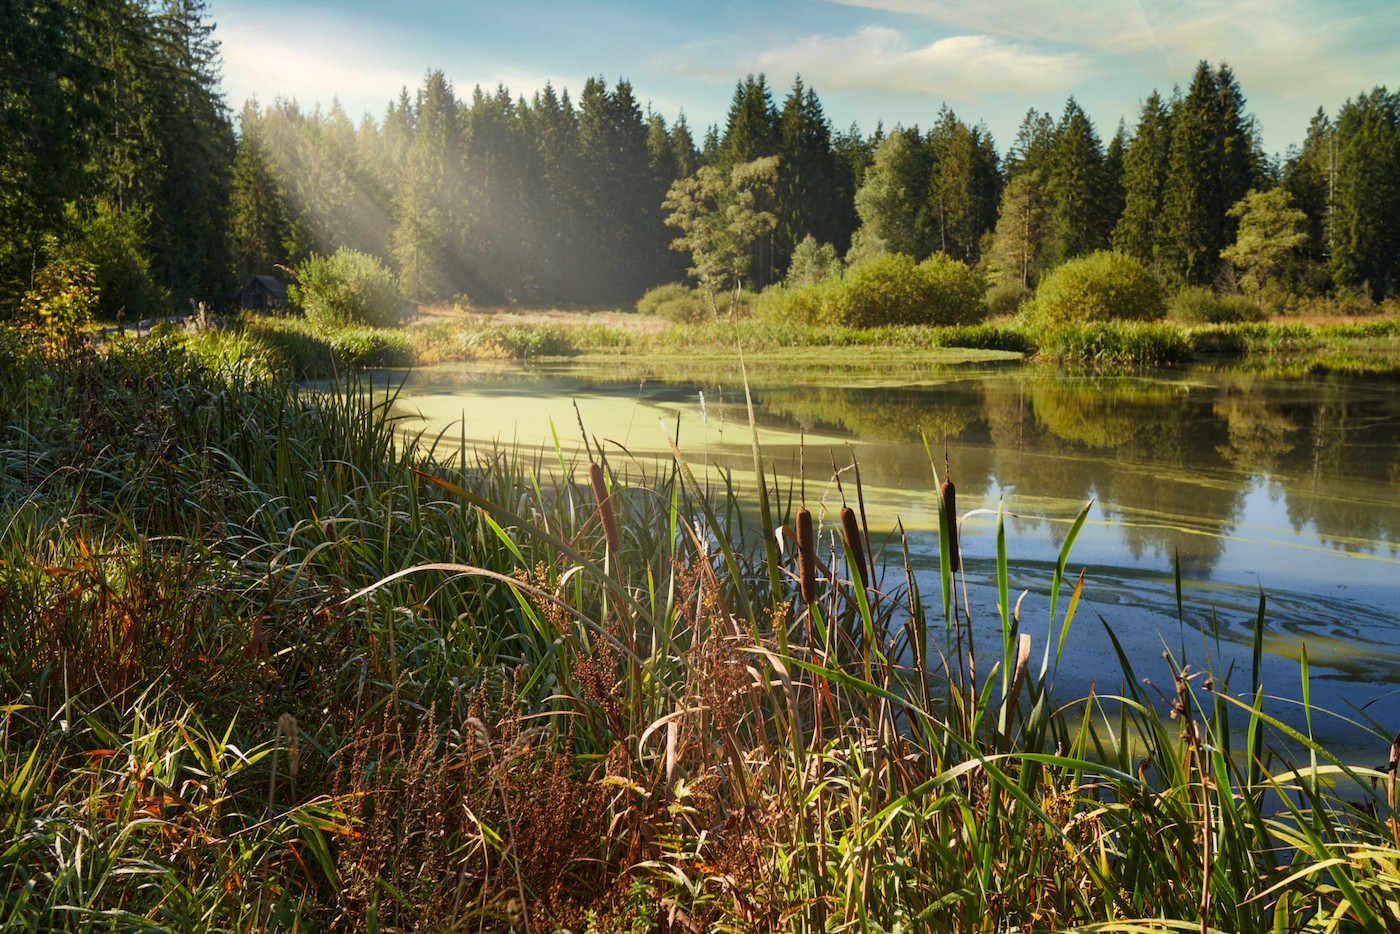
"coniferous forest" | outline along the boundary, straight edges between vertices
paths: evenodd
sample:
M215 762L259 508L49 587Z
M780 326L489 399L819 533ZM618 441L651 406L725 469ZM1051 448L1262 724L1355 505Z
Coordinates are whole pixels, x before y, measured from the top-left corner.
M889 251L923 258L938 251L980 268L988 282L1034 287L1041 274L1070 258L1099 249L1115 249L1146 261L1168 285L1204 285L1229 293L1261 281L1290 294L1324 294L1340 288L1380 298L1394 289L1400 248L1400 96L1381 87L1359 91L1334 114L1317 111L1300 146L1280 156L1263 153L1241 80L1227 65L1204 63L1167 94L1150 89L1132 124L1101 127L1071 97L1058 114L1030 110L1012 141L995 141L985 126L945 108L923 127L912 121L892 130L832 127L816 91L797 78L784 90L753 74L738 81L724 127L692 128L682 114L655 114L628 80L588 79L580 89L458 89L437 70L390 100L381 118L355 121L337 105L248 101L233 113L219 89L220 51L203 0L6 4L0 29L0 97L6 144L0 151L0 294L12 309L46 263L77 259L93 263L104 315L135 317L202 299L218 307L246 277L344 246L378 256L397 274L405 294L420 302L545 305L631 305L648 287L684 278L690 258L672 249L665 202L671 185L708 166L724 171L762 157L777 157L776 177L763 194L775 222L752 248L745 284L759 288L784 277L796 246L809 236L842 255Z

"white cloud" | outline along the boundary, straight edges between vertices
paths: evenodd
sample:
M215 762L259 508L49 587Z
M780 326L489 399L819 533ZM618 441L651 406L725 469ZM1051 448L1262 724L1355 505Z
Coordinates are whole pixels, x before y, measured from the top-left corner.
M323 28L286 30L281 22L276 29L257 22L220 23L218 36L222 43L224 66L223 85L228 101L235 110L250 96L266 105L276 97L295 98L307 108L319 103L327 107L337 97L353 120L365 112L378 116L401 87L415 88L422 83L423 69L410 70L383 63L383 50L376 47L374 35L347 31L332 34Z
M1394 79L1394 47L1400 39L1400 4L1320 0L1053 0L832 0L837 3L916 18L961 32L986 35L1035 47L1047 45L1102 56L1104 74L1113 73L1113 60L1132 61L1133 70L1161 81L1187 82L1197 61L1228 62L1244 82L1279 92L1292 88L1317 93L1317 81L1364 87Z
M745 58L744 71L761 71L778 76L801 74L808 84L827 92L868 91L924 95L936 100L975 102L994 95L1062 93L1070 89L1084 72L1084 62L1079 55L1045 52L985 35L956 35L922 45L912 43L900 32L884 27L867 25L849 37L807 36L787 46L758 51ZM737 71L734 62L718 60L710 44L692 46L688 54L672 63L677 70L697 74L718 70L728 82Z

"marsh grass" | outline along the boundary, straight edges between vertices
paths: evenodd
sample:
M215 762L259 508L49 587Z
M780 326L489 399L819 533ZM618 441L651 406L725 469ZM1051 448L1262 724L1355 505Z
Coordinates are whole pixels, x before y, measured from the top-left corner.
M765 471L756 433L753 487L771 498L765 519L740 497L737 477L700 475L678 447L670 464L643 467L610 446L593 444L596 472L560 453L550 469L505 450L450 449L447 438L405 439L388 419L393 393L301 391L220 337L129 344L0 378L7 410L0 538L0 675L8 696L0 718L0 929L25 931L860 930L1392 930L1400 925L1400 842L1392 771L1340 760L1277 715L1300 702L1314 726L1330 714L1308 706L1306 653L1296 698L1265 697L1257 675L1268 610L1260 598L1252 672L1211 672L1209 657L1119 658L1118 691L1060 698L1054 678L1082 625L1081 596L1093 585L1069 563L1082 512L1056 561L1045 619L1023 619L998 521L991 607L967 603L967 562L954 571L955 508L930 455L930 501L940 504L940 570L916 577L901 537L874 538L861 520L858 482L847 485L852 519L816 512L801 553L780 554L793 504ZM1000 639L973 641L984 614L999 622ZM1375 766L1393 746L1378 733Z

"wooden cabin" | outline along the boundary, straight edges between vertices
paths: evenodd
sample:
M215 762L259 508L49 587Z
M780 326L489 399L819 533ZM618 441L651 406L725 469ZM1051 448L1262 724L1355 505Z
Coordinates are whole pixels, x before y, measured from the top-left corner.
M267 275L254 275L238 293L236 299L238 306L245 309L269 311L276 310L283 310L289 307L286 286L274 277Z

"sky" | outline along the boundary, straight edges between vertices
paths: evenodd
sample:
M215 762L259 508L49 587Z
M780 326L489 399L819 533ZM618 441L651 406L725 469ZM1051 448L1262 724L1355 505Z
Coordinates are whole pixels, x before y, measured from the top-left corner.
M236 113L250 97L266 105L278 97L295 98L305 110L337 100L356 122L367 113L378 121L402 87L414 93L430 70L442 70L462 97L500 85L527 99L548 82L576 97L588 77L629 80L639 101L671 122L683 111L698 144L709 124L722 126L737 83L749 74L765 74L778 106L798 74L816 93L836 129L932 125L945 104L970 125L984 121L1004 154L1029 107L1058 116L1071 95L1094 121L1105 143L1124 119L1130 133L1147 95L1188 86L1198 60L1231 65L1268 153L1279 155L1302 140L1319 106L1334 116L1344 102L1379 85L1400 90L1400 1L1380 0L496 0L209 0L209 11L222 44L224 93Z

